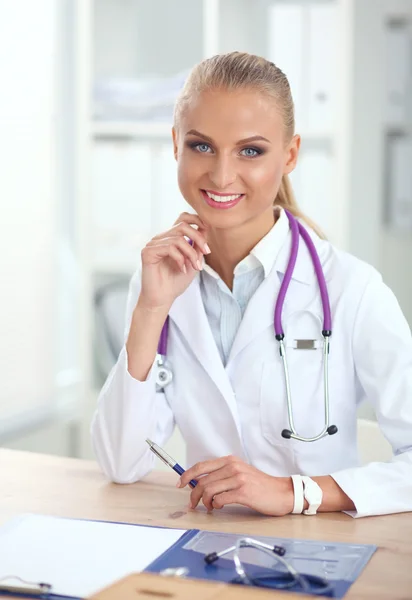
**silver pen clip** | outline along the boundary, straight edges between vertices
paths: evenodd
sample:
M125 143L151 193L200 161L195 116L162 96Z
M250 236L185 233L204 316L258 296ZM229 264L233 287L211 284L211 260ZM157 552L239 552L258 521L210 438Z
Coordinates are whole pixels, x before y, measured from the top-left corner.
M163 462L168 466L172 468L175 466L176 462L163 450L156 444L152 441L150 439L146 439L151 451Z

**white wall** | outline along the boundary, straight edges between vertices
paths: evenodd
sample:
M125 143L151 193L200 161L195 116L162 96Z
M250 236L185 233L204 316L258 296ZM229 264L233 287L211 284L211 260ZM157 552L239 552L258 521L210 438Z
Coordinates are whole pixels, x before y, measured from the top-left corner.
M0 426L5 424L2 419L14 416L22 411L48 403L53 399L54 383L54 340L56 281L55 239L56 235L55 190L54 85L54 48L55 20L53 0L1 0L0 5L0 79L1 83L0 104L0 188L1 208L0 231L0 265L1 283L0 306L0 368L2 385L0 391Z

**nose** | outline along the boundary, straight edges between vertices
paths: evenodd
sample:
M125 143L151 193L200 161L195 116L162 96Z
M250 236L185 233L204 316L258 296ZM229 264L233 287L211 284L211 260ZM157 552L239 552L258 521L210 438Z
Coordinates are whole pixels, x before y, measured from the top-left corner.
M220 155L215 157L209 173L209 177L211 182L216 189L216 191L222 191L226 189L234 183L237 177L236 167L233 159L229 156Z

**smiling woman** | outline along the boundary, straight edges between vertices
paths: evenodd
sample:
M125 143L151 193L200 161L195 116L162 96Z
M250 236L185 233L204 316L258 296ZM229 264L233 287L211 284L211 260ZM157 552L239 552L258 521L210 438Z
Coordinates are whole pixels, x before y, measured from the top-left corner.
M241 157L258 160L263 164L270 161L278 167L272 171L273 178L266 186L269 201L289 210L294 215L302 218L322 236L316 226L301 212L295 199L288 175L295 167L300 144L300 137L295 135L295 125L293 99L287 78L277 66L258 56L237 52L214 57L196 66L192 71L176 103L174 135L176 156L178 138L176 131L180 136L180 143L184 140L188 147L204 154L221 154L224 150L220 145L220 139ZM184 163L179 162L179 181L181 189L184 184L180 176L187 173ZM203 126L191 130L188 120L189 115ZM287 155L289 159L287 167L279 174L280 161ZM231 133L239 134L244 128L245 134L243 139L230 138ZM216 190L209 190L218 197L221 183L218 179L215 183ZM209 105L205 115L199 115L199 106L205 106L206 101ZM229 179L222 184L230 186L230 172L225 174ZM214 122L210 123L205 122L208 116ZM260 185L262 181L256 181L255 185ZM238 122L240 116L244 123ZM256 174L256 164L253 168Z
M131 281L127 315L127 341L101 393L92 427L93 441L98 459L107 476L119 482L134 482L153 468L153 457L145 441L148 437L163 446L177 424L186 442L189 467L180 480L181 487L198 480L190 495L193 509L201 501L210 511L236 502L273 517L292 513L314 514L318 511L352 511L353 517L412 510L412 402L412 337L395 298L372 267L341 251L322 238L299 211L287 179L299 159L300 137L294 133L293 103L287 78L278 67L261 57L236 52L207 59L193 69L176 104L173 139L180 191L193 212L180 215L171 229L153 237L142 251L142 265ZM358 466L356 408L366 396L371 402L396 455L393 462ZM158 373L169 374L165 383Z

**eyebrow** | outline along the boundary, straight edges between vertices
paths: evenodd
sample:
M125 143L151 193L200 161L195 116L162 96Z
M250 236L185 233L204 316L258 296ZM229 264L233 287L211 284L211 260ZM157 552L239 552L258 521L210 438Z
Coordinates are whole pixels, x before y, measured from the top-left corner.
M240 140L235 144L237 145L241 145L247 143L249 143L255 141L264 141L270 143L268 139L264 137L259 135L256 135L251 137ZM212 139L208 136L194 129L190 129L186 134L187 135L195 135L201 137L206 140L212 143L214 143Z

